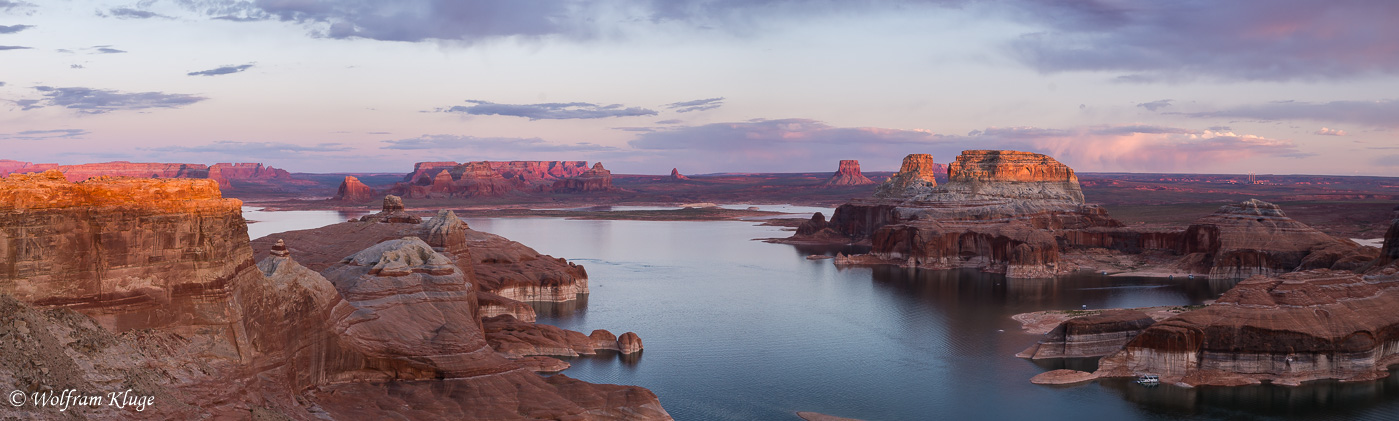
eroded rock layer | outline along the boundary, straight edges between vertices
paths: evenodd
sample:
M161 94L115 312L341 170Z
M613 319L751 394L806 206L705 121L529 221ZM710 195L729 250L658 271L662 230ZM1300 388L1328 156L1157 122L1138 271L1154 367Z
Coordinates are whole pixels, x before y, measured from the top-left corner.
M1362 252L1357 244L1350 241L1333 237L1290 218L1275 204L1252 199L1241 203L1223 206L1214 213L1192 223L1182 236L1182 265L1192 272L1209 274L1210 278L1246 278L1256 275L1266 275L1318 268L1355 270L1375 257Z
M1108 310L1097 314L1073 318L1062 323L1046 334L1039 342L1017 355L1023 358L1039 359L1097 357L1111 354L1119 350L1129 341L1155 322L1149 315L1136 310Z
M1368 380L1388 376L1387 367L1399 362L1399 311L1399 277L1389 274L1360 275L1349 271L1314 270L1273 276L1255 276L1240 283L1212 304L1156 323L1128 342L1123 349L1101 360L1098 376L1120 377L1157 373L1163 381L1191 385L1231 385L1254 384L1264 380L1291 385L1317 379Z
M948 181L927 196L917 198L921 200L948 201L1004 200L1021 201L1058 202L1082 205L1084 198L1076 176L1072 169L1048 156L1040 154L1016 151L970 150L962 152L948 167Z

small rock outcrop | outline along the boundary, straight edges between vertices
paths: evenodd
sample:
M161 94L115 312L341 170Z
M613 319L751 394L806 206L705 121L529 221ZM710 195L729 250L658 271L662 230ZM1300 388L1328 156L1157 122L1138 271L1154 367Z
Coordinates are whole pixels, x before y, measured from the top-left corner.
M686 181L690 180L690 178L678 172L678 168L673 168L669 176L669 181Z
M361 182L358 178L351 176L346 176L340 185L336 194L333 199L345 202L354 203L361 203L369 201L376 197L372 189Z
M1362 276L1353 272L1322 270L1282 274L1274 277L1256 276L1241 282L1210 305L1157 322L1127 343L1123 349L1101 360L1098 375L1105 377L1130 377L1142 374L1158 374L1163 381L1191 385L1233 385L1256 384L1267 379L1275 384L1296 385L1306 381L1326 379L1349 381L1370 380L1388 376L1388 366L1399 362L1399 311L1399 276L1380 274Z
M364 216L357 220L363 222L397 223L416 224L423 222L421 217L408 214L405 212L402 198L394 195L386 195L383 201L383 206L381 212Z
M897 199L910 199L929 195L937 185L936 176L939 172L939 165L933 162L933 157L928 154L909 154L903 160L900 170L882 183L876 189L874 196L878 198Z
M858 160L841 160L837 171L828 179L822 184L825 186L856 186L874 184L874 182L866 177L861 172Z
M1151 326L1156 321L1143 312L1136 310L1108 310L1097 314L1078 317L1063 322L1046 334L1039 342L1017 355L1017 357L1035 359L1098 357L1114 353L1143 330Z
M1188 227L1183 236L1181 265L1188 271L1207 274L1212 278L1246 278L1256 275L1268 275L1310 269L1327 269L1354 270L1366 264L1375 257L1367 254L1355 243L1330 236L1287 216L1278 205L1254 199L1240 203L1225 205L1212 214L1198 219Z
M554 183L552 187L552 191L560 193L576 193L608 191L613 189L612 178L611 172L603 167L601 162L595 164L592 168L580 175L575 177L559 180Z
M617 344L619 351L623 354L632 354L642 351L643 347L642 342L638 335L632 332L627 332L618 337Z

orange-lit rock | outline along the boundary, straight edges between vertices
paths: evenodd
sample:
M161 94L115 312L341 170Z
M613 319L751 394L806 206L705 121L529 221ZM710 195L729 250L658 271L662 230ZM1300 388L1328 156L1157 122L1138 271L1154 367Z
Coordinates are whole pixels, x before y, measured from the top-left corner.
M901 199L909 199L929 195L937 185L936 174L947 170L934 162L930 154L909 154L903 160L900 170L882 183L876 189L874 196L878 198Z
M372 189L361 182L358 178L351 176L346 176L340 185L336 195L333 199L347 202L356 203L368 202L376 197Z
M673 168L671 173L669 177L669 181L685 181L690 180L690 178L678 172L678 168Z

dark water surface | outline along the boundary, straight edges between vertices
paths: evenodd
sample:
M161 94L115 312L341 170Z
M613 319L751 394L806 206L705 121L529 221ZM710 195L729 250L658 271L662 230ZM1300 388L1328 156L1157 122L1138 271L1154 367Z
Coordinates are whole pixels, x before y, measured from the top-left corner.
M679 420L796 420L795 411L811 411L870 420L973 419L1020 420L1061 419L1399 419L1399 379L1345 385L1331 382L1295 388L1268 386L1221 388L1142 387L1126 381L1108 381L1070 388L1030 385L1030 377L1053 368L1094 369L1096 360L1057 361L1038 364L1013 356L1038 339L1023 332L1010 315L1037 310L1199 304L1226 291L1233 282L1107 277L1088 273L1055 280L1010 280L973 271L932 271L887 267L838 269L828 260L805 260L806 254L833 254L837 250L762 243L750 239L787 236L786 232L745 222L588 221L538 218L467 220L474 229L496 233L587 266L592 294L580 302L540 306L540 322L589 333L593 329L638 332L646 347L640 357L624 361L614 356L572 359L567 375L587 381L645 386L658 394L667 410Z

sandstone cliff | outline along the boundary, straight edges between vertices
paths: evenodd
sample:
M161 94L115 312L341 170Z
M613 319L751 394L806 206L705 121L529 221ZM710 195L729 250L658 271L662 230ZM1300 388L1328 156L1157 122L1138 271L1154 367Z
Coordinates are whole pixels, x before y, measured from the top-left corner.
M608 191L613 189L612 178L611 172L605 169L600 162L594 165L591 169L575 177L555 181L552 187L552 191L560 193L576 193Z
M822 184L826 186L854 186L874 184L874 182L864 176L861 172L858 160L841 160L837 171L828 179Z
M903 160L900 170L878 186L874 194L875 198L898 199L911 199L929 195L937 185L936 174L947 170L933 162L933 157L928 154L909 154Z
M340 185L336 194L332 199L352 203L361 203L370 201L376 197L372 189L361 182L358 178L351 176L346 176Z
M927 196L916 198L921 200L944 201L1003 200L1022 201L1055 202L1073 204L1083 204L1084 198L1077 177L1072 169L1045 155L1017 151L971 150L962 152L948 168L948 181Z

